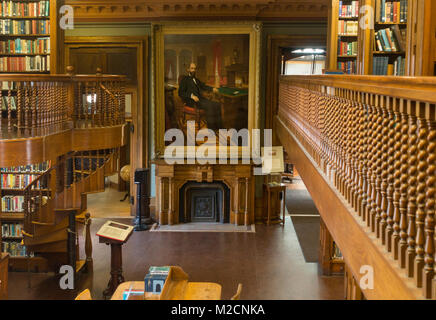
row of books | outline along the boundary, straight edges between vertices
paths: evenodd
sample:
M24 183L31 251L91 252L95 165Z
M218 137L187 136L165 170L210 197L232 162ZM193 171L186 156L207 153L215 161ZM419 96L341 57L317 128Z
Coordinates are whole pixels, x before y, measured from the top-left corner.
M3 241L2 244L2 252L6 252L10 254L11 257L25 257L26 255L26 247L20 243L19 242L15 242Z
M45 38L29 39L21 39L19 38L6 40L4 41L0 41L0 53L5 54L46 54L50 53L50 37L43 37Z
M357 35L358 31L358 22L356 21L349 21L339 20L338 23L338 33L341 35Z
M359 1L351 1L351 4L343 4L343 1L339 1L339 17L353 18L359 16Z
M357 55L357 41L350 42L344 41L339 41L338 44L338 55Z
M396 52L405 52L404 34L405 30L402 32L398 26L399 25L394 25L389 28L381 29L375 33L375 43L377 51Z
M1 227L2 233L2 237L22 237L22 233L23 225L19 223L10 223L6 224L2 224L2 229Z
M0 172L3 173L42 173L48 170L51 166L51 161L48 161L37 164L21 166L16 166L10 167L0 168Z
M389 1L385 0L377 0L376 5L376 22L387 23L403 23L407 22L408 5L408 1L406 0Z
M50 31L50 20L18 20L4 19L0 19L0 34L6 35L11 34L29 35L34 34L45 34L49 35Z
M401 56L397 57L393 62L394 63L389 63L389 57L387 56L381 56L379 57L374 57L373 62L373 75L384 75L403 76L405 73L405 58Z
M24 202L24 196L3 196L1 200L1 208L2 212L24 212L23 204Z
M0 71L5 72L46 72L50 71L50 55L44 56L36 55L38 56L30 56L8 57L0 57Z
M35 180L38 176L39 175L29 174L6 174L2 173L0 177L1 177L1 179L0 184L2 189L23 189ZM37 188L39 188L39 182L37 182Z
M342 71L343 73L348 74L355 74L357 71L357 64L355 60L351 61L343 62L338 62L338 69Z
M3 96L1 100L0 99L1 106L0 110L4 111L9 110L15 110L17 109L16 96Z
M50 1L45 0L47 1L29 2L3 1L2 2L0 8L0 16L6 17L10 16L31 17L49 17L50 13Z

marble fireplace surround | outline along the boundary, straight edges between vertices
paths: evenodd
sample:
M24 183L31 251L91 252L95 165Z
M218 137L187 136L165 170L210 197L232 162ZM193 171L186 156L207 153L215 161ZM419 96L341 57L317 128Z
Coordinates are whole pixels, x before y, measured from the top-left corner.
M255 192L254 183L253 168L251 164L175 164L168 164L163 160L157 160L153 162L156 167L156 218L161 225L169 225L181 223L179 216L180 208L180 189L187 183L191 181L200 183L205 182L211 183L216 182L222 182L228 187L230 195L230 203L229 223L237 225L251 225L254 221L254 196Z

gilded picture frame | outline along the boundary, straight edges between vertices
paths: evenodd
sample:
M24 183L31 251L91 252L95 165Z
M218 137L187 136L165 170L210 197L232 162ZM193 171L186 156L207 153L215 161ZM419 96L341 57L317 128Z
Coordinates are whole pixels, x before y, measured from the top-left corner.
M259 103L260 61L261 23L255 22L167 22L152 25L153 32L152 37L152 64L154 68L152 72L152 100L154 105L151 122L153 138L152 159L158 159L164 157L166 147L164 138L166 129L165 120L165 88L166 84L165 59L165 37L169 35L183 36L202 35L247 35L249 40L248 77L248 113L247 117L248 131L251 133L253 129L259 129L259 120L260 114ZM241 146L233 147L228 146L225 151L228 155L233 154L236 148L239 158L246 158L247 152L243 152L246 148ZM183 154L189 158L191 153L199 146L192 148L183 147L184 149ZM216 148L216 154L222 154L224 148Z

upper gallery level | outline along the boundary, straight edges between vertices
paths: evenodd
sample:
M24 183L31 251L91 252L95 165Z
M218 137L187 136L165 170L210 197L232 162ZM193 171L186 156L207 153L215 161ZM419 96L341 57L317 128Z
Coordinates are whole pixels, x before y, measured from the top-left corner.
M1 110L0 133L0 167L24 165L52 160L71 151L94 150L99 149L114 148L124 145L126 141L125 108L125 77L121 76L105 75L98 73L94 75L74 75L70 73L58 75L35 75L1 74L0 79L0 94ZM72 68L67 69L72 73Z

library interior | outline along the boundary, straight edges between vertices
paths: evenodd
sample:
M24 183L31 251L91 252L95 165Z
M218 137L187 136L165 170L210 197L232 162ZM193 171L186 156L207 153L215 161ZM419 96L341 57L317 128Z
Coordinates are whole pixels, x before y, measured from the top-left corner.
M0 300L436 300L435 226L436 202L436 0L158 0L0 0Z

